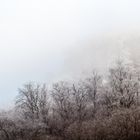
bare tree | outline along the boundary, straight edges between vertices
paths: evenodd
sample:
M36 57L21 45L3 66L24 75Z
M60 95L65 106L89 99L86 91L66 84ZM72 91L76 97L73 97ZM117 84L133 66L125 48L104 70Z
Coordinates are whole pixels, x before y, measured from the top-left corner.
M89 105L91 109L92 114L91 114L94 119L95 115L95 114L97 110L97 107L98 99L100 95L102 88L102 79L101 75L100 75L95 71L93 71L92 75L88 78L86 79L85 84L85 88L87 89L85 89L87 92L89 103Z
M138 91L138 82L135 78L132 71L131 72L131 68L124 64L123 63L122 61L118 61L115 67L110 69L109 82L112 94L113 94L118 102L118 105L129 108L131 105L135 104L136 99L136 95Z
M74 114L73 109L73 105L71 101L71 87L69 83L65 82L58 82L60 83L53 84L52 91L51 90L53 102L53 117L55 120L57 125L59 125L59 130L58 130L60 134L64 136L64 131L73 121L73 116ZM57 128L57 126L54 127Z
M39 124L42 124L42 128L44 128L46 132L48 130L48 126L49 108L49 103L47 93L47 89L45 85L41 85L30 83L25 85L24 86L22 89L19 89L19 94L17 98L16 99L16 107L22 114L24 120L25 118L25 123L30 124L33 126L36 126L38 129ZM28 122L32 122L32 124L30 123ZM37 128L36 130L38 130Z
M73 91L72 94L73 98L72 102L73 100L75 114L76 118L77 121L80 122L84 121L85 117L86 119L87 112L87 108L88 102L87 93L84 87L83 83L78 83L80 84L75 85L77 84L73 84L73 88L72 86Z

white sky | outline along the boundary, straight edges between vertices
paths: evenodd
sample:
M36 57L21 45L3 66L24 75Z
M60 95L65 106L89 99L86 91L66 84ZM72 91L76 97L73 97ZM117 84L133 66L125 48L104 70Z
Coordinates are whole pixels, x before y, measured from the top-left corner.
M30 81L45 82L49 82L64 76L79 72L88 68L97 67L103 69L113 58L119 54L122 46L123 38L126 42L130 42L131 47L134 43L137 48L137 54L139 49L138 45L140 36L140 0L2 0L0 2L0 104L1 108L5 108L12 104L13 100L17 94L17 88L21 87L26 82ZM137 39L137 44L133 42ZM131 36L132 40L128 41Z

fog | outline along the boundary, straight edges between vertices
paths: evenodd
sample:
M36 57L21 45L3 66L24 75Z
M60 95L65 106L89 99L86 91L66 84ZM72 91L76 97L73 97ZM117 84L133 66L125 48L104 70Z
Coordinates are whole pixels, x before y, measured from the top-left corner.
M8 108L12 105L13 101L17 94L17 89L27 82L34 81L41 83L44 82L48 84L60 79L75 77L81 74L84 74L93 69L99 69L102 73L108 68L115 59L122 57L130 57L136 62L139 58L140 21L139 14L140 12L139 8L140 2L137 0L134 1L130 0L119 1L105 0L70 0L72 1L64 0L23 0L12 0L0 1L0 76L0 108Z

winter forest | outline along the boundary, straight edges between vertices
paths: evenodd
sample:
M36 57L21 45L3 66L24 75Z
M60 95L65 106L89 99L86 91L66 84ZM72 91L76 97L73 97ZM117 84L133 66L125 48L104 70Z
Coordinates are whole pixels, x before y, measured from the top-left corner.
M68 81L62 81L55 83L48 87L46 84L41 85L34 83L28 83L18 90L19 91L18 95L15 100L15 107L9 111L1 112L0 117L0 140L139 140L140 138L140 73L139 69L135 65L126 63L122 60L118 60L112 67L110 67L106 75L100 75L98 71L94 71L85 78L83 79L79 79L79 82L75 81L74 82Z
M0 140L140 140L140 0L0 0Z

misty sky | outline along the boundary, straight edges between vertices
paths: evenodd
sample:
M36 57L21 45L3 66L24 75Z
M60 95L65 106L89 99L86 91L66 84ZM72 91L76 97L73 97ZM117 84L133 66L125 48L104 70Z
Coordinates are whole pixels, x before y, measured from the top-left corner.
M17 89L27 82L34 81L41 83L45 82L48 83L66 77L75 77L77 74L86 72L87 68L89 70L96 68L102 71L108 67L113 60L123 54L128 54L123 51L126 50L130 50L134 59L139 58L140 30L140 0L115 0L117 1L109 0L4 0L0 2L0 108L7 108L12 104L17 93Z

